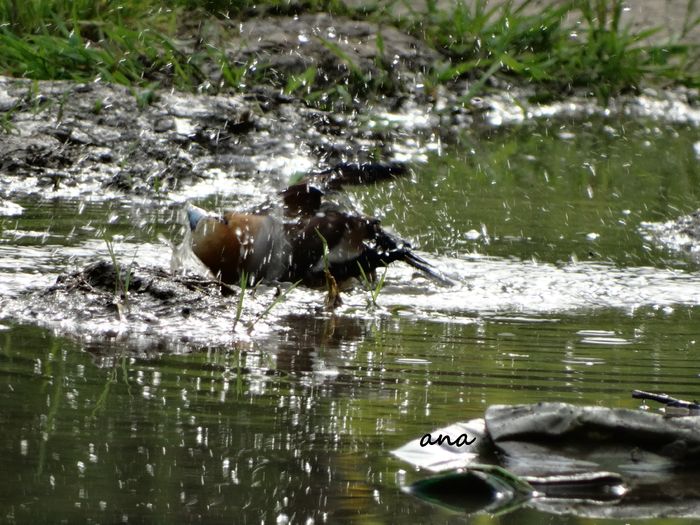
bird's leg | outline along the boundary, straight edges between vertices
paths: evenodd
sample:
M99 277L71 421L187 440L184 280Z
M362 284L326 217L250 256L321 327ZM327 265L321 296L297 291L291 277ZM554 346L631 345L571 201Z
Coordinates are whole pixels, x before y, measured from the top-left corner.
M327 267L324 271L326 280L327 295L325 301L325 305L328 310L333 310L338 307L342 305L342 300L340 296L340 291L336 280Z

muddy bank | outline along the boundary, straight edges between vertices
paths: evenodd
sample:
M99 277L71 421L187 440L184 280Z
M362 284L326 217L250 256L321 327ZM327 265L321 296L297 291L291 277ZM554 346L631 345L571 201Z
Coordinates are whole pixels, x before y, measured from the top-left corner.
M1 78L0 89L5 94L1 103L7 117L7 130L0 145L1 171L0 191L4 198L35 192L46 197L108 192L113 195L122 192L166 199L171 193L187 189L202 181L218 179L223 173L232 180L265 179L272 190L284 187L291 173L346 160L366 161L371 157L394 158L414 140L404 136L399 139L397 130L377 128L349 115L339 115L312 109L265 90L245 96L197 96L159 91L154 93L152 103L140 108L138 96L121 86L98 84L74 84L66 82L33 82Z
M125 193L169 199L178 191L180 200L199 182L223 185L232 181L261 180L272 190L282 188L291 174L340 162L396 159L420 161L425 151L494 126L524 122L533 118L584 118L592 114L609 115L622 114L696 124L700 121L697 90L682 88L665 92L648 90L639 97L619 97L604 109L593 99L577 96L549 104L531 102L536 89L526 86L513 86L492 77L488 82L502 91L464 105L461 97L468 93L473 81L465 79L427 89L422 79L429 68L445 59L423 42L390 27L321 14L307 14L302 16L252 19L235 28L216 24L199 29L214 40L223 42L231 62L247 66L241 95L194 95L165 90L130 88L98 82L85 84L0 78L0 111L3 139L0 143L0 197L30 193L48 196ZM272 86L265 78L289 78L303 73L315 67L315 77L330 86L348 84L359 73L370 85L380 80L388 89L371 104L359 99L348 100L345 112L318 110ZM212 61L211 79L223 74ZM184 49L196 47L196 41L184 42Z
M163 351L178 352L213 346L227 346L249 340L254 331L256 338L263 338L272 328L269 323L279 323L279 314L286 314L295 308L307 309L310 304L302 307L303 302L318 299L318 311L323 313L323 295L311 291L303 297L294 296L285 302L287 287L258 285L254 291L242 292L236 287L228 287L207 277L194 274L176 275L161 267L133 263L116 267L109 260L98 260L78 270L63 272L52 286L24 293L15 301L5 303L5 314L25 322L32 322L53 329L58 333L75 338L86 344L103 342L119 343L133 351L148 353ZM275 310L276 302L281 296L282 307ZM274 331L284 331L285 327L275 326Z
M0 90L6 91L2 106L9 109L9 129L0 145L2 159L2 193L7 196L14 193L39 193L45 196L102 192L141 194L157 198L190 186L221 171L232 172L244 178L252 176L277 156L288 157L295 147L284 133L274 132L264 110L253 113L254 97L202 97L164 92L151 94L156 99L150 104L140 107L138 95L121 86L98 84L74 84L66 82L41 82L35 91L31 82L2 79ZM281 119L287 109L278 105L275 120Z
M0 107L5 113L5 131L0 146L0 197L11 201L13 196L35 194L46 198L83 195L114 197L122 193L175 201L216 191L227 192L226 185L263 183L272 192L286 186L290 175L346 161L395 160L421 161L426 151L437 149L441 142L451 143L469 134L479 135L495 127L522 123L532 119L581 119L596 115L628 114L639 118L694 124L700 123L700 111L695 107L696 91L648 92L641 96L618 99L607 109L588 99L576 98L544 105L527 103L527 91L513 90L479 100L475 109L464 109L455 102L459 93L441 93L431 102L408 98L398 107L369 106L360 112L341 114L314 109L264 88L243 96L211 96L155 91L147 95L116 85L57 82L34 82L0 77ZM149 95L150 103L142 106L141 99Z
M239 32L215 24L210 31L227 31L224 38L233 63L248 64L249 75L243 95L212 96L125 87L101 83L37 82L0 77L0 111L4 136L0 146L1 193L5 198L14 193L67 194L110 191L161 197L225 173L236 180L257 177L261 172L272 189L282 187L291 173L346 160L394 159L402 149L414 150L414 139L399 135L408 127L439 131L440 119L425 118L426 108L419 111L421 118L401 124L367 122L373 114L397 111L405 116L414 110L415 86L420 83L421 72L440 57L417 40L390 28L384 30L384 48L393 82L400 84L392 98L384 97L380 107L364 108L360 100L354 102L359 112L341 113L317 110L269 85L261 75L270 74L287 77L315 66L317 77L327 84L346 84L353 73L347 64L356 63L368 77L377 77L384 68L375 61L377 25L340 19L321 14L283 19L258 19L244 24ZM343 50L343 59L324 44L324 38L333 38ZM216 63L210 62L212 79L222 75Z

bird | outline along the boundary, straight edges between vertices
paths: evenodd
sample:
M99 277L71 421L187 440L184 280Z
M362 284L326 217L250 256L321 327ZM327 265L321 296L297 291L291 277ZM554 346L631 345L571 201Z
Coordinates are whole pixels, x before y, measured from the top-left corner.
M324 198L328 192L340 191L344 186L368 184L407 175L406 165L395 163L340 163L326 170L308 175L280 192L275 201L248 212L227 211L219 217L191 204L187 206L192 251L215 276L225 284L239 284L243 276L251 285L260 281L277 282L300 282L309 287L322 287L330 276L342 287L354 278L374 277L377 269L398 261L406 263L438 283L450 283L426 261L413 252L408 242L382 228L378 219L343 210Z

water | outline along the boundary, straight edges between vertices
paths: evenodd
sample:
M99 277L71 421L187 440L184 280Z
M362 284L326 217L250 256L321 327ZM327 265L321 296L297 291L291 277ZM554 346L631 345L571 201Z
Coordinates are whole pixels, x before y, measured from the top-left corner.
M158 237L180 238L175 207L128 200L12 199L25 208L24 214L0 219L0 283L6 295L3 304L16 320L4 320L0 336L0 462L0 520L11 522L144 521L226 523L387 522L466 522L472 520L401 493L398 480L413 470L388 452L433 429L477 417L491 404L550 401L637 408L631 389L653 390L691 399L699 397L700 285L697 262L689 255L656 246L639 231L641 221L663 221L694 210L698 202L698 162L692 145L699 141L696 129L608 120L590 123L533 124L469 137L418 167L415 185L407 181L350 194L354 202L409 239L458 283L444 289L412 277L410 268L391 268L376 311L367 308L367 294L359 289L345 296L346 305L336 316L316 311L321 294L297 289L258 331L211 337L212 343L192 346L168 339L168 323L153 324L159 344L134 345L127 326L111 338L93 337L99 325L119 322L100 318L77 327L50 320L60 315L33 305L35 322L22 308L25 289L51 283L59 272L108 255L103 238L116 235L120 257L169 267L169 248ZM480 522L570 523L573 519L525 509L503 517L479 517ZM232 198L215 194L197 203L213 206ZM194 326L201 337L220 324ZM172 331L181 330L183 321L174 316Z

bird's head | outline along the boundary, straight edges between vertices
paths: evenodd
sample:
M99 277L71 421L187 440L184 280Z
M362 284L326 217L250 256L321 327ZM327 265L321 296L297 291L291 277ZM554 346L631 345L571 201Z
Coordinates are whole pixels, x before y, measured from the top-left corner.
M210 216L208 212L198 207L191 204L188 204L186 209L187 213L188 220L191 230L194 231L199 223L202 219Z

